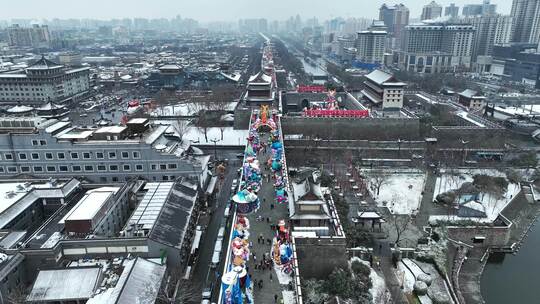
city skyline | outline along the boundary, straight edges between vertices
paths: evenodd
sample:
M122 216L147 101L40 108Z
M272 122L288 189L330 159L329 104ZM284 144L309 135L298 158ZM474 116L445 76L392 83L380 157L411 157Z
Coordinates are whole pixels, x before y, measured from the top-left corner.
M141 0L128 1L122 0L112 2L110 1L98 0L90 2L76 2L64 0L57 0L46 2L35 0L24 0L10 3L9 9L0 11L0 19L7 20L23 18L37 20L59 18L59 19L80 18L102 19L102 20L118 18L171 18L179 15L185 18L192 18L203 22L226 21L235 21L239 19L254 18L266 18L272 20L284 20L293 15L299 14L302 18L309 18L330 19L336 17L342 17L346 18L361 17L377 19L380 6L384 3L390 4L403 3L411 10L411 19L419 18L424 5L431 1L374 1L367 3L358 3L357 1L347 0L340 1L340 5L336 5L329 7L327 3L320 0L300 0L292 2L281 0L274 1L274 7L287 7L287 14L282 14L283 10L269 10L261 8L260 3L246 0L234 1L234 5L227 1L203 0L194 2L161 0L156 0L152 2ZM497 5L497 12L504 14L510 14L512 1L494 0L490 2ZM483 1L461 0L453 0L451 1L437 1L444 7L454 3L461 8L466 4L479 4Z

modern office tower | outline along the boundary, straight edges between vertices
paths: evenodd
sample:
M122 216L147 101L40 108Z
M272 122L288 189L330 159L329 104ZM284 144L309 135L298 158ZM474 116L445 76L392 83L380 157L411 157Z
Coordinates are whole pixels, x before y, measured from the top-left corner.
M514 32L512 42L535 43L540 43L540 0L514 0L512 6L511 14L513 18L514 25L513 32Z
M367 30L358 32L356 45L357 53L356 57L358 61L365 63L376 63L380 64L383 62L385 49L385 45L387 34L387 32L384 27L377 26L375 21L373 25Z
M433 1L428 4L424 6L422 11L421 20L430 20L435 19L441 17L442 13L442 6L437 3Z
M449 16L452 18L456 18L459 14L459 7L457 6L453 3L452 2L449 6L445 7L445 16Z

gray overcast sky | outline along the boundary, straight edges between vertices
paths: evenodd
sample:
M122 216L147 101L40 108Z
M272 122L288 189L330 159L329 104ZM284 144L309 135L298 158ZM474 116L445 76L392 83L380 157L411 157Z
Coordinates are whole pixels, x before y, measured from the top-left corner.
M302 18L306 18L316 16L322 20L340 16L345 17L356 17L377 18L380 5L385 2L391 4L402 2L411 9L411 18L418 18L421 12L421 7L432 0L412 0L392 1L370 0L336 0L332 1L324 0L0 0L0 19L25 18L35 19L68 18L89 18L106 19L124 17L169 18L179 15L196 19L200 21L234 21L240 18L261 17L282 20L292 15L300 14ZM509 14L512 0L492 0L491 2L497 4L499 13ZM468 3L481 3L483 0L438 0L437 2L444 6L452 2L461 7Z

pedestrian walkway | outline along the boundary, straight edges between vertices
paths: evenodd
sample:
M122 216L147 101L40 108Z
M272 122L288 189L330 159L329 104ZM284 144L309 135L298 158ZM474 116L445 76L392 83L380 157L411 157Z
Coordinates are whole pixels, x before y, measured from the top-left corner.
M274 303L274 296L278 295L278 303L282 296L282 290L287 286L281 286L278 280L277 274L274 270L274 265L272 261L269 262L270 268L260 269L258 266L256 270L255 264L261 262L265 253L270 258L271 243L275 233L271 228L271 224L276 225L280 219L288 219L288 210L286 204L275 204L275 192L272 179L263 178L258 196L260 200L260 207L257 212L252 213L247 216L250 222L250 239L252 243L251 253L257 257L255 258L251 257L248 263L249 271L252 275L252 280L254 284L254 299L255 303ZM261 165L262 173L266 176L271 175L271 170L264 165L271 156L270 149L267 149L266 153L262 150L258 153L257 157ZM269 134L265 133L260 136L261 142L267 142ZM258 243L258 237L263 235L264 243ZM257 283L261 280L263 281L262 288L257 287ZM262 217L262 222L256 219L260 216ZM275 208L270 208L272 203Z

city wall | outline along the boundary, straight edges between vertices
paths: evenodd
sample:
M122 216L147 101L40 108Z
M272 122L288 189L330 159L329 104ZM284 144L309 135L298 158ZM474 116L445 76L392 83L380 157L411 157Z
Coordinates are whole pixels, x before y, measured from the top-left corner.
M301 134L305 136L322 138L323 139L348 140L387 140L399 138L403 140L418 140L420 136L419 129L419 120L412 118L365 118L361 119L349 118L322 118L292 117L286 116L281 118L283 130L284 134Z
M300 272L302 279L308 279L313 278L322 279L326 278L335 268L339 267L343 268L347 267L346 239L343 237L328 237L306 238L300 238L295 238L296 246L296 250Z

